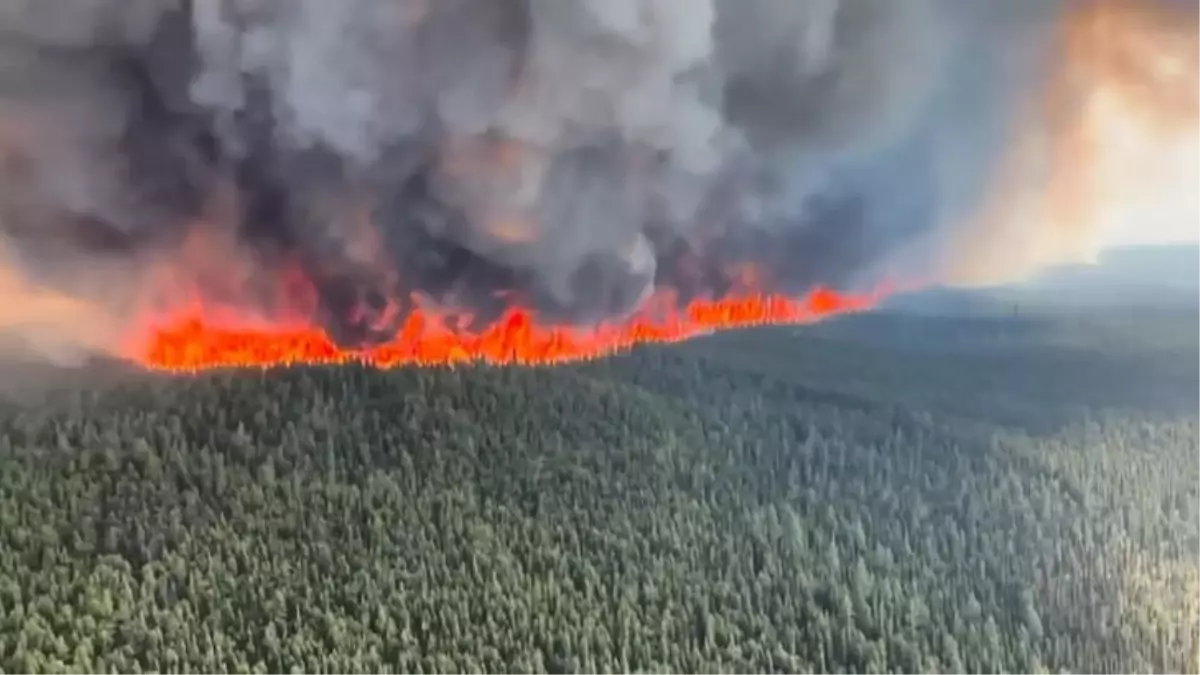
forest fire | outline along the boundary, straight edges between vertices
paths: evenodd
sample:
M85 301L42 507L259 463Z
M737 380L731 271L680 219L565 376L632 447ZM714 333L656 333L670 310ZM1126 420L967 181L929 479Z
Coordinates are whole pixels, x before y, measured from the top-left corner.
M540 325L530 311L510 307L499 319L478 332L453 327L454 321L435 312L417 310L410 313L393 339L370 347L352 349L341 347L320 327L299 322L289 325L236 327L207 315L199 305L158 323L147 335L130 344L128 357L150 369L187 372L215 368L264 367L299 363L324 364L357 362L381 368L409 365L437 365L476 362L496 364L547 365L599 357L630 348L637 344L677 342L712 331L769 324L810 322L836 314L865 310L874 305L879 294L846 294L819 288L800 300L774 295L745 296L720 300L696 300L677 310L669 293L651 298L646 308L624 322L605 324L589 329Z
M805 321L872 306L878 294L842 295L887 279L971 282L1016 279L1033 267L1075 259L1113 239L1194 223L1195 3L1107 0L1019 3L922 0L899 2L746 3L739 0L601 0L446 2L388 0L300 3L283 0L98 1L47 14L40 3L0 3L0 48L11 68L0 68L0 333L56 360L103 352L163 370L357 361L381 367L469 362L541 364L596 357L646 342L674 342L718 329Z

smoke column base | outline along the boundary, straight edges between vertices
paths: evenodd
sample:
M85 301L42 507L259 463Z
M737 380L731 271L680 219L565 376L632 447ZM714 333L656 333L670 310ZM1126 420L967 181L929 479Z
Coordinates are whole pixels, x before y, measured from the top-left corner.
M237 328L207 319L202 311L191 310L158 324L147 337L132 341L125 357L147 369L185 373L224 368L262 368L303 364L333 364L358 363L382 369L475 363L534 366L559 364L598 358L631 349L641 343L674 343L715 331L773 324L802 324L839 314L871 309L887 290L883 289L864 294L849 294L818 287L800 300L778 295L755 295L717 300L694 300L682 309L672 309L674 299L665 294L652 298L645 308L628 321L585 329L539 325L531 312L517 308L507 310L501 318L478 333L450 329L446 320L427 310L413 311L392 340L369 348L349 349L339 347L322 328L307 325Z

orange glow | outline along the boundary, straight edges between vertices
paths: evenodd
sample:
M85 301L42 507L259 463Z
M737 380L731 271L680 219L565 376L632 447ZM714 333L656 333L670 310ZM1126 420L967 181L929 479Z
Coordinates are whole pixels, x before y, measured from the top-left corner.
M752 296L710 301L698 300L676 310L670 293L657 294L640 313L622 322L585 329L538 325L528 310L512 309L478 333L450 327L454 322L432 310L420 309L411 313L393 339L383 344L359 350L338 347L322 328L303 323L265 324L239 321L229 315L221 316L197 305L155 324L146 336L129 343L128 356L148 368L172 371L194 371L213 368L263 367L303 363L325 364L359 362L383 369L407 365L433 365L481 362L496 364L547 365L594 358L629 349L639 343L671 343L719 330L768 324L809 322L834 314L864 310L876 303L879 294L850 295L819 288L800 300L777 296Z
M1058 84L1059 93L1073 93L1081 98L1073 119L1062 120L1061 161L1066 165L1056 172L1061 185L1052 184L1063 201L1060 217L1086 222L1104 240L1120 243L1194 238L1198 204L1196 195L1200 150L1197 74L1200 65L1194 9L1130 0L1093 0L1067 22L1064 38L1067 65Z
M625 319L586 328L544 324L529 310L514 306L487 327L471 330L465 313L446 311L414 297L408 316L400 316L406 303L392 301L369 310L365 303L349 310L346 319L387 336L391 326L400 326L388 341L361 348L342 347L313 319L318 308L317 290L298 264L283 261L275 270L256 269L220 224L234 221L217 210L186 237L178 255L165 257L149 267L137 305L143 309L133 331L122 343L119 354L150 369L187 372L215 368L265 367L301 363L362 363L381 368L475 362L531 365L554 364L600 357L644 343L673 343L719 330L768 324L808 322L839 313L866 309L875 303L877 294L849 295L819 288L802 299L756 293L765 286L763 272L749 264L726 270L734 288L729 298L681 303L674 292L663 291L650 298L639 312ZM392 270L372 252L382 250L364 205L351 199L349 213L338 230L347 234L342 249L375 283L372 288L394 288ZM450 155L453 170L467 174L482 166L488 176L508 177L513 168L536 154L523 144L500 142L462 149ZM531 239L538 223L520 216L487 220L490 235L498 240ZM245 305L269 308L270 318L237 309Z
M1056 32L1059 48L1056 62L1048 65L1043 87L1021 109L1022 125L1001 163L990 193L971 226L957 233L946 259L947 276L956 283L991 284L1021 279L1050 264L1093 262L1106 247L1196 241L1200 207L1196 187L1200 182L1200 75L1200 39L1193 4L1120 0L1089 0L1071 4Z

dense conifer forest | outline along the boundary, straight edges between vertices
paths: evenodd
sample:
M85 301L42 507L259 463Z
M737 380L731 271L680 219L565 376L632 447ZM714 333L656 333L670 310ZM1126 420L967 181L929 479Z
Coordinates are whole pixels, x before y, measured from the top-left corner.
M1197 671L1200 523L1197 316L1192 314L916 316L884 312L808 327L749 330L568 367L373 370L313 367L189 376L103 375L103 385L70 385L0 403L0 670L11 672L111 671L416 672Z

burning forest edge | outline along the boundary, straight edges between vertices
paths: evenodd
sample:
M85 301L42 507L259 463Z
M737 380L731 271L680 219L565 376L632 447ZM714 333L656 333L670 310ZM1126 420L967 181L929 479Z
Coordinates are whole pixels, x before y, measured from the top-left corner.
M343 0L93 0L87 3L0 2L0 337L123 358L150 368L183 371L217 367L356 361L378 366L472 362L539 364L593 358L646 342L675 342L714 330L805 321L872 307L896 279L943 283L1012 280L1042 265L1094 256L1114 223L1140 223L1151 204L1163 218L1143 230L1195 220L1196 7L1168 0L1012 3L983 0L842 0L750 3L739 0Z
M360 349L340 346L320 327L305 324L283 325L267 330L258 327L238 328L210 322L199 308L151 327L148 334L130 341L126 357L143 366L158 370L191 371L217 367L262 367L300 363L334 363L357 362L381 368L409 365L437 365L480 361L492 364L548 365L605 356L644 343L668 343L688 339L711 331L781 323L805 323L836 314L866 310L876 303L883 291L867 294L845 294L819 288L800 300L777 296L746 296L714 301L694 300L678 311L665 295L628 320L587 329L540 325L528 310L510 309L479 332L458 328L455 317L446 318L419 310L409 313L392 339Z

